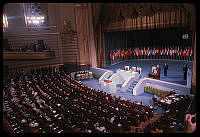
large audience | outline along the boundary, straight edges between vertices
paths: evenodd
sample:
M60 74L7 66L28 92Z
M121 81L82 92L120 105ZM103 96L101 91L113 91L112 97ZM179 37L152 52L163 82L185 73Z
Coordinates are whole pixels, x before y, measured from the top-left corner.
M70 132L81 133L112 133L131 132L131 127L139 127L141 123L150 120L154 115L153 109L150 105L146 106L135 102L133 103L129 100L125 100L102 91L90 88L75 80L68 75L63 70L55 69L44 69L41 71L33 71L28 80L25 78L27 74L23 71L22 73L17 73L17 76L11 75L10 79L3 89L3 115L4 129L9 132L16 133L66 133ZM171 111L154 123L147 126L144 132L152 132L154 128L156 131L158 127L168 133L168 130L171 125L163 122L171 122L172 125L174 121L166 120L170 116L176 119L176 114L171 113Z
M4 88L4 115L3 119L6 126L5 128L11 132L19 133L22 132L45 133L52 132L58 133L65 132L107 133L116 132L129 132L131 126L139 126L140 123L150 119L153 115L152 109L150 107L131 103L130 101L126 101L101 91L90 88L77 81L72 79L63 71L56 70L56 71L43 70L38 73L36 71L29 80L24 80L24 73L14 79L11 78L8 84Z

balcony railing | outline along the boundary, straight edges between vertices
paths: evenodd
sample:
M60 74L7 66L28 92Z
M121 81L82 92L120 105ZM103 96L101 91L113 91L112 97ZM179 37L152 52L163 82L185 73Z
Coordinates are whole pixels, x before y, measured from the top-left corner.
M50 59L55 57L55 52L53 51L45 51L41 52L3 52L3 59L6 60L39 60L46 59Z
M45 32L43 33L48 32L57 32L57 27L55 26L41 27L43 26L37 26L33 27L12 27L4 28L4 31L3 29L4 34L14 33L18 33L16 34L21 33L27 33L34 32L32 33L40 31L41 32Z

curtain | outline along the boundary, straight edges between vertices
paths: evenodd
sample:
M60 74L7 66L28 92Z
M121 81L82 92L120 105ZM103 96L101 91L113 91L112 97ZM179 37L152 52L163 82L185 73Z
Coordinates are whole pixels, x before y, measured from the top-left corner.
M95 34L94 32L95 44L96 49L97 61L97 67L104 68L106 67L105 52L104 37L103 29L102 26L104 25L100 24L96 29Z

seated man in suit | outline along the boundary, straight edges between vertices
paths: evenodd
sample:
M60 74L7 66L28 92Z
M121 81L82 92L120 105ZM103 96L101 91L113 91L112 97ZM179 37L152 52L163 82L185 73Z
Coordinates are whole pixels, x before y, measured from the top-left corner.
M160 106L159 102L158 104L157 96L155 94L153 98L152 97L153 105L157 105Z
M176 93L174 89L172 92L171 90L168 94L168 96L173 95L177 94Z

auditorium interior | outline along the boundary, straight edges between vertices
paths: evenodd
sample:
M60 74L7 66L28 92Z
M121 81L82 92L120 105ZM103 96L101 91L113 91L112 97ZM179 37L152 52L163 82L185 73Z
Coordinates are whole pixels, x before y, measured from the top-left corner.
M3 5L2 20L3 42L3 128L5 133L97 133L101 134L110 133L195 133L196 132L196 8L194 4L186 3L40 3L7 3Z

